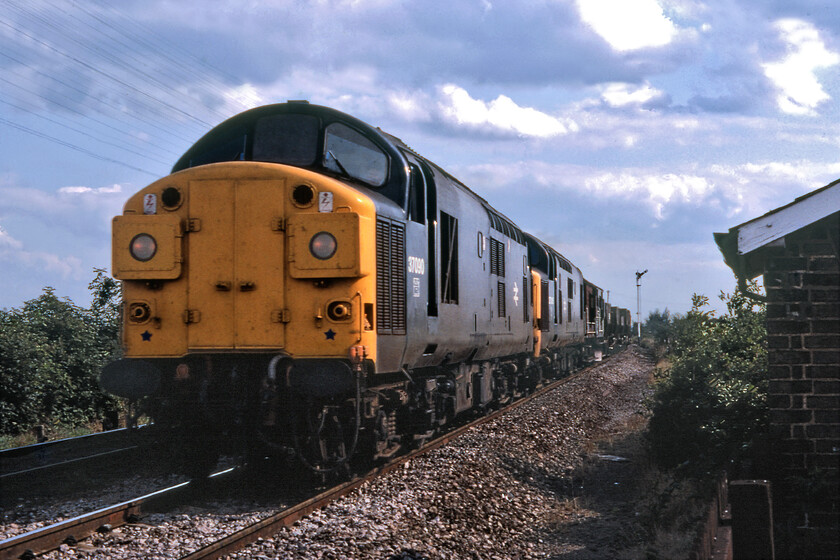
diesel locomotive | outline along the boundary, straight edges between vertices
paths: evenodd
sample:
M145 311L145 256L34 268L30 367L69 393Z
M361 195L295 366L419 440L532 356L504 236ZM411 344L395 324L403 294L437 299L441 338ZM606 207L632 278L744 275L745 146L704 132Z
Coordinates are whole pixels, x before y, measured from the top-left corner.
M500 405L532 390L545 379L561 376L627 339L630 333L629 311L607 305L602 289L586 280L580 270L547 243L524 231L446 171L413 151L401 140L337 110L297 101L254 108L223 122L195 143L174 166L171 174L134 194L113 222L112 273L122 282L124 358L105 367L100 378L106 391L138 401L157 429L168 433L191 470L209 469L221 452L248 456L295 455L317 473L341 469L354 457L385 459L407 446L420 444L460 415Z

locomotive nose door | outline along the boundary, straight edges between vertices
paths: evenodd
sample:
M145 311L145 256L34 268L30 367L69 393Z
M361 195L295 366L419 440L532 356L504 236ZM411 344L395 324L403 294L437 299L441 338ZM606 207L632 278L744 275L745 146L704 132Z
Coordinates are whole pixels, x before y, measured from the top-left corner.
M188 306L183 318L188 324L188 341L190 349L277 349L284 347L283 311L284 307L284 243L283 220L286 200L284 180L204 180L190 182L190 228L187 266L189 279Z

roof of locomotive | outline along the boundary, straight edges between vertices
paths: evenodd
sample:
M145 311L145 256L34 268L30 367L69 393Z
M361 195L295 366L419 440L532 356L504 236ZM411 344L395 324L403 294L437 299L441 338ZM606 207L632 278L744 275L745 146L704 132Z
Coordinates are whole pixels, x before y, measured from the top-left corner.
M473 191L462 182L433 162L419 154L399 138L370 125L355 117L332 108L311 104L305 101L291 101L284 103L270 104L245 111L226 120L209 131L184 153L172 168L173 173L194 166L194 160L204 153L210 151L226 139L240 132L253 130L258 120L265 117L278 114L301 114L317 116L321 121L322 127L334 122L340 122L354 128L385 151L392 161L403 165L391 165L386 183L380 187L367 185L384 194L402 206L404 202L404 192L408 177L405 159L401 152L410 153L424 162L438 174L444 177L454 186L474 197L486 210L494 228L523 245L525 241L523 232L515 223L493 207L483 198ZM312 165L303 167L315 169L319 172L331 172L316 162ZM251 161L246 147L241 155L241 159Z
M528 241L529 251L529 259L530 257L530 252L534 249L541 251L543 253L547 261L549 255L553 257L557 265L572 275L576 269L579 273L579 269L558 251L553 247L535 236L535 235L525 232L525 236ZM542 266L548 267L548 262L542 264Z
M445 177L450 184L474 197L487 211L492 227L521 244L526 246L526 233L511 220L492 206L482 197L441 167L419 154L399 138L370 125L357 118L333 108L311 104L306 101L291 101L257 107L238 114L224 121L210 130L186 151L172 168L172 173L191 167L196 156L211 149L221 141L240 131L252 131L258 120L264 117L280 114L300 114L317 116L321 121L322 126L335 122L340 122L355 129L377 145L394 161L403 165L390 165L387 183L375 190L387 196L399 204L403 204L404 189L408 179L406 161L402 153L409 153L421 160L441 176ZM535 238L547 252L553 254L561 267L571 273L580 270L551 246ZM330 172L318 164L310 166L321 172ZM247 155L243 152L242 159Z
M233 116L214 127L190 147L181 157L172 168L172 173L191 167L190 162L194 155L205 150L219 139L225 137L233 131L241 129L251 129L259 119L267 116L286 113L305 114L319 117L324 123L341 122L348 124L359 130L372 139L378 140L377 144L391 152L395 152L393 144L381 131L350 115L328 107L310 104L304 101L289 101L291 102L271 104L250 109Z
M184 153L172 168L173 173L195 166L225 161L267 161L271 163L284 163L279 160L264 160L254 156L254 141L257 124L263 118L283 114L312 116L318 119L318 138L308 136L307 141L313 141L312 159L307 164L293 163L289 164L360 184L384 195L403 207L408 181L408 169L406 160L391 140L381 131L356 118L331 108L310 104L304 101L293 101L257 107L240 113L226 120L209 131ZM372 183L363 178L346 173L341 165L341 172L328 168L324 160L322 143L326 128L333 123L339 123L356 131L385 155L387 163L382 183ZM235 144L239 147L228 153L229 146Z
M492 206L482 197L476 193L453 175L436 164L418 153L399 138L390 134L377 129L379 131L391 140L395 145L422 160L440 174L448 179L451 183L472 196L484 207L488 214L493 228L521 244L526 245L525 232L511 220Z

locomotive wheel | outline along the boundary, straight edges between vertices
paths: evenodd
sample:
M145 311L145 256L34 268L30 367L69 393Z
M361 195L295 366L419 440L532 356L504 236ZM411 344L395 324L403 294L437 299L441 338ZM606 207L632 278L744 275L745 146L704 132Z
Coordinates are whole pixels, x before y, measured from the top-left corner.
M395 413L386 413L384 409L379 409L374 422L373 437L374 435L373 454L374 459L388 459L394 456L402 447L401 438L397 435L395 423Z
M296 446L299 457L309 468L316 472L325 473L333 472L347 468L350 454L352 454L353 440L356 427L351 419L342 419L341 411L335 407L310 403L306 408L296 434Z

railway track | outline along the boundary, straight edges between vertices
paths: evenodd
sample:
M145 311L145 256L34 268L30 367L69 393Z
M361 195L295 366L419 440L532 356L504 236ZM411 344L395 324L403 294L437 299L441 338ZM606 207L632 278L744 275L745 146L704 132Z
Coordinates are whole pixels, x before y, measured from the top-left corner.
M57 470L68 468L78 468L86 462L115 458L138 448L134 430L121 429L56 440L25 446L7 449L0 451L0 484L6 485L12 482L37 476L51 475Z
M168 509L189 499L190 495L196 491L203 491L204 481L187 481L158 491L88 513L11 538L0 541L0 560L27 560L57 548L63 544L73 545L97 531L109 531L124 524L136 522L149 513ZM210 481L232 474L236 469L226 469L209 476Z
M410 452L397 458L385 465L372 470L364 476L334 487L310 499L286 509L181 558L181 560L214 560L239 550L261 538L271 536L283 528L289 526L314 511L323 507L363 486L372 480L395 470L410 461L450 442L475 427L488 422L517 408L575 378L582 373L585 369L569 376L552 382L529 395L518 400L499 410L463 425L429 442L421 448Z
M472 428L492 420L581 375L585 369L567 377L553 382L501 409L455 429L429 442L421 448L399 457L385 465L374 469L362 476L336 486L203 547L183 557L182 560L215 559L239 550L259 539L272 535L321 508L361 487L376 478L384 475L418 457L450 442ZM84 515L0 542L0 560L30 558L57 548L63 544L75 544L98 530L110 530L121 525L133 523L148 513L174 507L188 499L189 493L202 483L196 481L181 484ZM212 477L221 476L219 472Z

